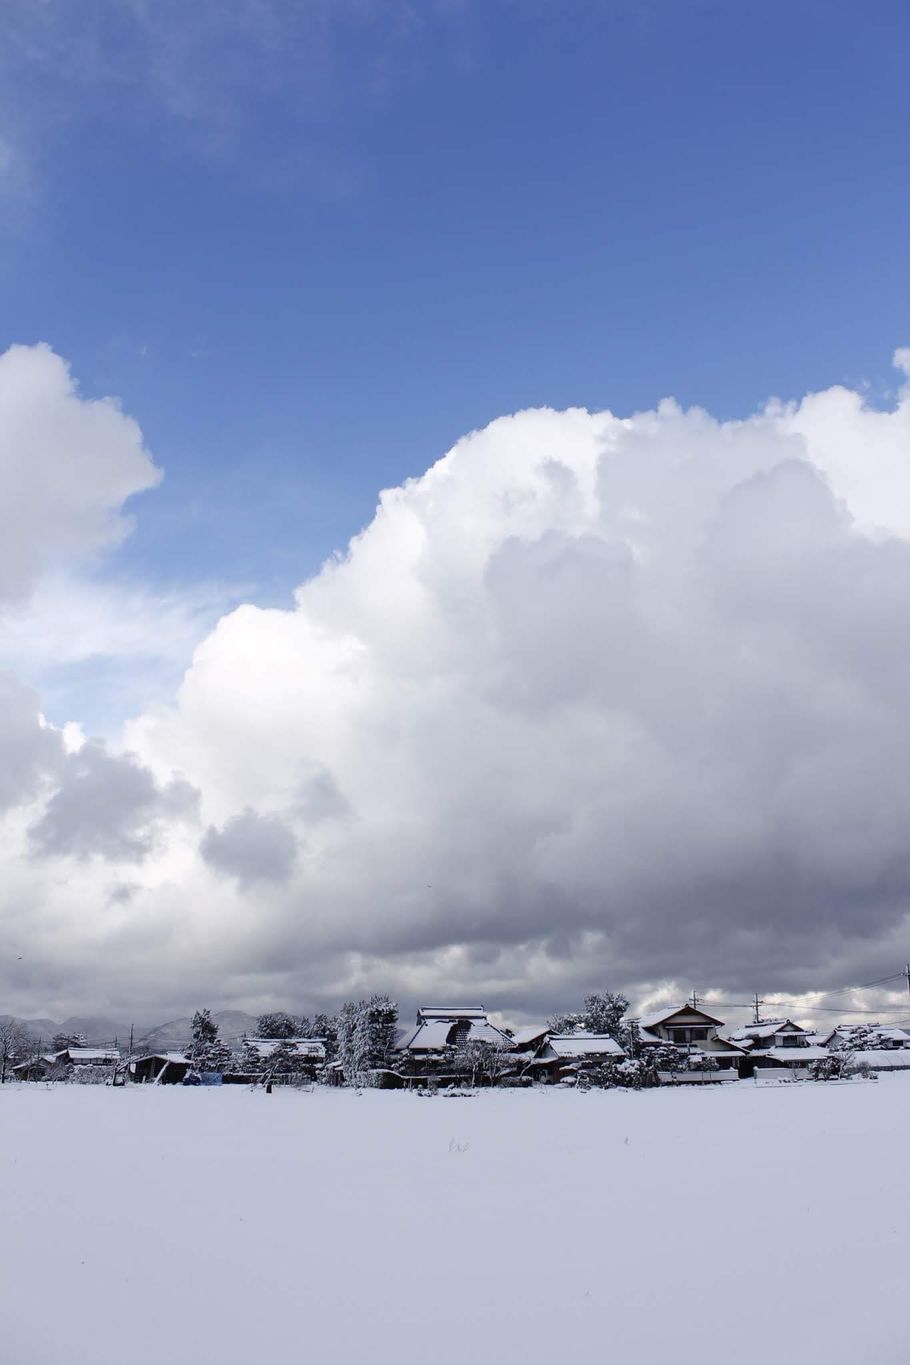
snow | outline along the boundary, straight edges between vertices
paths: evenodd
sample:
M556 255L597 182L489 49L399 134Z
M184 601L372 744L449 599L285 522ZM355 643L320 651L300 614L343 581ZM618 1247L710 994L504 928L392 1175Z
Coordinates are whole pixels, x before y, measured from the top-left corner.
M187 1365L316 1360L387 1365L447 1365L504 1360L526 1365L608 1358L643 1365L696 1358L701 1365L765 1365L766 1360L903 1365L907 1358L905 1314L910 1172L905 1153L910 1114L910 1074L895 1074L874 1083L710 1086L639 1092L491 1091L454 1102L408 1092L280 1091L217 1088L8 1085L0 1088L0 1226L0 1358L16 1365ZM744 1173L743 1151L756 1153Z
M606 1035L577 1034L575 1035L551 1035L548 1040L550 1049L558 1057L581 1057L599 1055L625 1056L623 1050L616 1040Z
M265 1058L272 1055L275 1050L283 1046L290 1050L293 1055L314 1058L320 1060L325 1057L325 1045L323 1040L306 1038L277 1039L243 1038L243 1045L261 1058Z
M874 1070L883 1069L893 1070L904 1069L910 1069L910 1050L902 1048L874 1049L856 1051L852 1055L854 1064L860 1064L864 1063Z
M471 1006L451 1006L419 1007L418 1012L418 1019L447 1019L450 1023L464 1019L477 1019L486 1020L487 1012L483 1006L473 1005Z
M822 1060L832 1055L826 1047L805 1045L803 1046L778 1046L765 1049L752 1054L758 1058L769 1058L796 1065L803 1065L815 1060Z

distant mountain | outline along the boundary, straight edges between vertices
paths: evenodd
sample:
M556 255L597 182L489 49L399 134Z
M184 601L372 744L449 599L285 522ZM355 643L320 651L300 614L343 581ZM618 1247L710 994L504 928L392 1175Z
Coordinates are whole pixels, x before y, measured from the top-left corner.
M60 1025L55 1021L43 1018L28 1020L9 1015L0 1015L0 1026L12 1021L17 1022L29 1036L37 1040L49 1042L52 1036L60 1030Z
M158 1026L143 1034L137 1041L145 1051L165 1051L179 1048L188 1042L192 1033L192 1017L186 1016ZM255 1032L256 1018L241 1011L228 1010L213 1013L213 1020L218 1026L221 1039L229 1046L233 1046L246 1034Z
M83 1035L89 1045L111 1045L116 1038L124 1053L129 1045L130 1025L107 1017L73 1016L61 1022L43 1018L28 1020L8 1015L0 1015L0 1026L12 1018L33 1038L49 1045L53 1036L59 1033ZM189 1042L192 1032L192 1017L186 1016L145 1030L136 1026L134 1040L134 1056L137 1051L164 1051L178 1049ZM227 1010L213 1013L213 1019L218 1025L221 1039L229 1046L234 1047L243 1035L255 1033L256 1017L237 1010Z
M130 1028L129 1024L105 1017L81 1016L68 1017L55 1031L67 1034L82 1034L89 1045L111 1045L116 1037L121 1045L128 1043Z

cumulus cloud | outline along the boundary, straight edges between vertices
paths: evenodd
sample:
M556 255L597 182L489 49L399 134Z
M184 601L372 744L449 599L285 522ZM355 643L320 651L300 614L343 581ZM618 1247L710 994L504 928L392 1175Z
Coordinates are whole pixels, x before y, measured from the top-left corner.
M199 790L207 832L200 843L175 827L129 879L136 891L105 920L97 910L72 938L115 944L120 988L143 992L152 964L162 967L187 1006L201 989L237 1003L311 1004L384 984L407 998L465 993L522 1013L568 1003L586 988L605 983L649 997L667 980L731 990L797 991L885 975L908 928L910 787L910 516L910 396L881 411L839 387L727 424L670 402L628 418L579 410L519 412L466 437L421 477L383 494L373 522L297 593L294 610L233 610L198 647L173 706L148 713L128 728L127 741L162 793L178 770ZM67 892L89 901L77 867Z
M260 814L251 809L247 809L228 821L222 829L209 828L200 845L201 856L217 871L235 877L242 886L250 886L258 882L286 882L290 876L296 856L297 842L293 833L278 816Z
M64 757L64 746L61 734L42 723L38 696L9 673L0 673L0 811L21 804L35 796L44 780L60 770Z
M65 757L58 783L40 818L29 829L34 851L42 856L68 856L84 860L96 855L111 861L141 862L153 848L164 822L194 816L199 795L185 780L177 778L160 787L151 773L130 754L112 754L99 741L90 741Z
M143 446L139 428L112 399L88 400L79 396L66 363L47 346L13 346L0 356L0 600L22 597L48 568L79 563L120 540L129 528L121 507L130 496L154 486L160 476Z

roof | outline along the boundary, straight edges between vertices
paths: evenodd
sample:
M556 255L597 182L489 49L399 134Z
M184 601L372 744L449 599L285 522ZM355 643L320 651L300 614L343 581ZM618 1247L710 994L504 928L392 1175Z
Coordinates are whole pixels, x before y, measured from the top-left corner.
M416 1051L441 1051L450 1045L448 1040L454 1026L460 1023L468 1023L466 1042L488 1042L510 1046L513 1042L503 1032L488 1022L484 1012L472 1020L454 1017L435 1018L422 1021L397 1044L399 1050Z
M61 1055L66 1055L75 1063L116 1061L120 1059L119 1049L113 1048L68 1047Z
M443 1019L454 1021L463 1019L486 1018L487 1012L484 1007L479 1006L420 1007L417 1012L418 1022L422 1020Z
M539 1024L537 1025L527 1026L514 1032L512 1039L513 1046L517 1048L524 1047L542 1038L549 1030L547 1024Z
M600 1055L625 1056L624 1050L616 1040L608 1035L583 1034L578 1033L570 1035L548 1035L547 1044L557 1058L570 1058Z
M145 1054L134 1059L135 1063L152 1060L170 1063L189 1065L189 1059L183 1054L176 1052L155 1052L157 1053Z
M786 1031L803 1033L807 1032L802 1027L788 1019L764 1021L757 1024L746 1025L734 1031L730 1036L733 1041L740 1041L749 1037L754 1039L772 1037L781 1032Z
M895 1070L910 1069L910 1051L902 1048L894 1049L875 1049L858 1051L853 1054L853 1065L867 1065L874 1069L888 1069Z
M784 1062L792 1062L798 1065L803 1065L811 1061L825 1059L832 1054L824 1047L810 1045L797 1048L787 1047L773 1047L766 1050L760 1055Z
M287 1046L295 1056L323 1059L325 1055L325 1040L308 1038L271 1039L245 1037L242 1044L261 1058L268 1057L280 1047Z
M678 1014L686 1014L695 1015L713 1024L720 1025L722 1021L691 1005L683 1004L684 1005L669 1007L641 1016L638 1021L639 1027L647 1030L656 1027L672 1018Z

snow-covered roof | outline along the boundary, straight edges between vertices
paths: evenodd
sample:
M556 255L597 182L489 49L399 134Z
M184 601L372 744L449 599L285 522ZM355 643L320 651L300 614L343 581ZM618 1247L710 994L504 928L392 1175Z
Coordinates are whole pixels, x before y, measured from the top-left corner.
M524 1027L515 1031L512 1040L513 1045L517 1048L524 1047L542 1038L548 1031L548 1026L545 1024L539 1024Z
M831 1055L828 1049L823 1046L811 1046L790 1047L771 1047L760 1055L776 1060L803 1065L811 1061L824 1059Z
M468 1019L486 1019L487 1012L484 1006L472 1006L420 1007L417 1013L419 1021L424 1020L445 1019L451 1022Z
M895 1042L902 1046L910 1046L910 1036L905 1029L894 1027L878 1027L873 1030L879 1039Z
M120 1059L119 1049L113 1048L68 1047L62 1055L68 1056L73 1063L107 1062L113 1062Z
M853 1055L854 1064L858 1065L865 1064L874 1069L888 1069L895 1070L910 1069L910 1051L902 1048L890 1049L876 1049L856 1051Z
M570 1035L549 1035L547 1041L549 1047L557 1057L564 1058L604 1055L625 1056L624 1051L617 1041L609 1035L601 1035L577 1033Z
M189 1059L184 1055L175 1051L157 1052L143 1055L134 1059L135 1062L141 1062L151 1060L178 1064L189 1065Z
M399 1050L414 1051L440 1051L449 1046L449 1037L456 1025L467 1023L466 1042L487 1042L511 1046L511 1040L500 1030L488 1022L485 1013L481 1013L473 1019L445 1017L419 1021L417 1027L409 1032L397 1045Z
M804 1029L788 1019L763 1021L758 1024L746 1025L732 1032L730 1036L733 1041L742 1041L748 1038L756 1039L772 1037L781 1032L792 1032L805 1033Z
M308 1057L315 1059L322 1059L325 1055L325 1040L309 1038L269 1039L244 1037L243 1045L255 1053L258 1057L263 1058L270 1056L280 1046L287 1046L295 1056Z
M806 1037L810 1045L827 1047L836 1035L836 1030L830 1030L826 1032L807 1032Z

